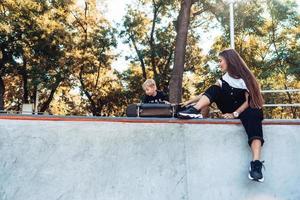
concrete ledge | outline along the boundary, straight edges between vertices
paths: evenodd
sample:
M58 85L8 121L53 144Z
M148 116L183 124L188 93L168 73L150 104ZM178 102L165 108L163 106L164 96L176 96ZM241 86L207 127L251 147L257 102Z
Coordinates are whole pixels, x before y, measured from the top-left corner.
M27 120L50 121L57 121L92 122L112 122L135 123L164 123L187 124L241 124L240 120L236 119L212 119L208 118L204 119L194 119L186 120L174 118L153 118L139 117L141 118L135 117L101 117L79 116L65 116L43 115L12 115L2 114L0 116L0 120ZM263 119L263 125L300 125L300 119Z
M253 182L247 179L249 162L251 158L251 154L243 127L238 121L217 120L219 124L209 122L214 120L196 120L177 123L177 119L138 119L130 120L126 118L104 118L29 116L0 116L0 200L7 200L179 200L300 200L300 186L300 127L298 123L288 124L270 123L263 127L266 142L263 149L263 157L266 167L264 183Z

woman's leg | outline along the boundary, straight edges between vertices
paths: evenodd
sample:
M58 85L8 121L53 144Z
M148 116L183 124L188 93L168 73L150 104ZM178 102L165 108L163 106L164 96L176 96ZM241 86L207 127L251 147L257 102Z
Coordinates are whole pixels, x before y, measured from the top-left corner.
M199 109L201 109L201 113L204 118L208 118L209 116L209 105L205 106L203 106ZM199 95L199 99L196 103L195 105L194 103L195 109L197 104L204 95L203 94L205 93L202 93ZM197 110L199 110L198 108Z
M201 94L201 97L199 101L194 106L197 110L204 109L204 108L209 106L211 103L216 101L220 95L221 91L221 87L217 85L213 85L209 87L205 92Z
M240 118L248 136L248 143L251 148L252 152L252 160L250 163L250 168L249 173L248 175L249 179L261 182L265 181L262 172L263 162L260 161L261 156L261 152L262 146L264 142L262 128L262 124L263 114L261 110L249 108L247 109L241 113Z
M260 157L262 145L262 141L259 139L253 139L251 144L252 156L252 162L251 160L250 165L249 173L248 175L249 179L254 180L259 182L263 182L264 181L264 177L262 171L263 163L264 162L260 161Z
M209 116L209 110L210 110L209 106L205 106L207 107L203 107L201 110L201 113L204 118L208 118Z
M216 85L212 85L206 90L195 105L190 107L185 110L178 112L178 117L181 118L187 119L196 118L203 118L203 116L207 115L207 110L206 108L220 96L221 91L221 87L220 87ZM204 114L204 115L199 113L200 109L202 114L203 112Z
M260 139L254 139L251 144L252 155L253 161L258 160L260 160L261 154L262 143Z
M217 85L213 85L209 87L205 92L200 94L199 97L200 98L196 104L194 106L197 110L201 110L204 109L209 106L212 102L216 100L220 94L221 90L221 87Z
M210 100L206 95L202 95L200 99L194 106L197 110L200 110L204 108L205 107L209 106L210 104Z

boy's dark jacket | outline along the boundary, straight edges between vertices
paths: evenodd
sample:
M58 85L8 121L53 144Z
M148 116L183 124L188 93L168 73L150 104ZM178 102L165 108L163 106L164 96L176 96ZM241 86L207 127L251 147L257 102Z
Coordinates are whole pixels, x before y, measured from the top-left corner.
M160 91L157 91L157 92L156 96L152 96L146 95L142 98L142 103L164 103L164 101L169 101L168 97L169 96L164 93L165 92Z

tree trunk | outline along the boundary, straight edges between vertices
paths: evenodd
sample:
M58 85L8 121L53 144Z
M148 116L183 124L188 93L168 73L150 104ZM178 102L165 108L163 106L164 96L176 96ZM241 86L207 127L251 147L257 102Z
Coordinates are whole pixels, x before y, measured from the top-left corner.
M33 90L33 94L32 97L34 105L34 109L33 113L36 113L34 112L38 113L38 106L39 103L37 98L38 92L38 86L34 86ZM36 107L37 109L37 110L35 109Z
M93 99L91 95L87 90L85 86L82 74L82 69L83 71L82 67L81 70L79 74L79 79L82 89L84 93L87 97L90 103L90 106L89 106L91 113L92 111L93 116L99 116L101 115L101 111L98 107L96 103Z
M146 80L147 79L146 68L144 61L143 55L141 53L137 46L133 35L131 35L130 38L134 47L135 50L137 54L139 60L141 64L142 71L144 80Z
M155 56L155 47L154 36L156 23L158 15L159 7L156 7L154 4L153 15L152 26L150 36L149 45L150 43L151 58L152 72L153 70L154 80L157 81L158 81L157 78L157 74L158 74L156 69Z
M178 17L176 29L177 32L175 45L174 64L169 85L170 101L172 103L173 103L177 104L181 102L182 92L182 84L184 68L185 58L187 40L188 30L190 18L190 13L193 2L192 0L183 0L181 4L181 8Z
M0 110L4 110L4 99L5 85L3 80L1 76L0 79Z
M52 101L54 97L54 95L61 82L60 80L58 81L57 81L51 90L50 94L47 100L43 103L39 112L43 113L44 112L48 109L50 104Z
M28 84L28 78L26 70L23 70L22 74L23 84L23 104L27 104L29 103L29 99Z
M22 104L28 104L29 102L29 96L28 79L27 62L27 60L24 55L24 61L23 65L18 67L18 73L22 78L22 85L23 91L22 100Z

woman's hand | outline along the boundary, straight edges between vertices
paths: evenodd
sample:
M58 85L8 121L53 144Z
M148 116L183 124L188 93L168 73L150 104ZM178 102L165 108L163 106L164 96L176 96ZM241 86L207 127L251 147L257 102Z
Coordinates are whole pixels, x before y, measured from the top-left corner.
M234 119L234 115L231 113L226 113L222 115L225 119Z

